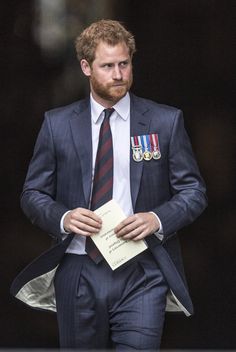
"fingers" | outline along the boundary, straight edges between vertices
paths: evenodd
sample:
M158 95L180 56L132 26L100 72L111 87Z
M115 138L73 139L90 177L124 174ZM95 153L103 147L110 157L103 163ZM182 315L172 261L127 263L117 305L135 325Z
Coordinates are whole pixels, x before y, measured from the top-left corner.
M126 240L129 239L136 241L140 240L153 233L158 230L160 225L158 220L156 216L152 213L137 213L127 218L123 221L115 228L115 232L117 236L122 238Z
M158 230L160 225L158 220L156 216L152 213L146 212L148 213L138 213L131 216L122 221L118 226L114 229L116 236L122 238L126 240L130 239L136 241L143 239L147 236L153 233ZM77 208L67 213L65 217L63 224L65 231L70 233L72 232L79 235L90 236L99 232L101 228L102 224L102 220L95 213L90 210L83 208Z
M90 236L93 234L98 233L101 228L102 221L101 220L95 213L87 209L83 208L77 208L71 211L65 216L63 224L65 231L72 233L70 232L72 232L79 235Z

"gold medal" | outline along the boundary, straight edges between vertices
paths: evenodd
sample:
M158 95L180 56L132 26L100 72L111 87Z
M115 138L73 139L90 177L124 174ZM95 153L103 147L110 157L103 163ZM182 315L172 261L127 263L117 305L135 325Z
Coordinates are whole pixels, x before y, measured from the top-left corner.
M151 152L148 150L146 150L143 154L143 156L144 160L149 161L152 159L152 152Z

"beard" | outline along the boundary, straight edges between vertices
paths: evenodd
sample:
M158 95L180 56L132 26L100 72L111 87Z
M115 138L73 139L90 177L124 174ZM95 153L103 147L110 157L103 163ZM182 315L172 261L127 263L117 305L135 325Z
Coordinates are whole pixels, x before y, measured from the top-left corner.
M133 80L132 73L129 80L114 81L113 83L105 84L100 83L92 74L90 77L90 84L92 89L97 96L103 100L105 100L113 103L113 104L117 103L120 99L124 97L129 90L132 84Z

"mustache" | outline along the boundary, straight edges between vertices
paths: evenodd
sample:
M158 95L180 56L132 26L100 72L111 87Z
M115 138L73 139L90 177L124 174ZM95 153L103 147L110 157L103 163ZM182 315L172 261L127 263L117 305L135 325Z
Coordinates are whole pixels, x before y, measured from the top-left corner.
M108 84L108 88L112 87L121 86L125 86L129 83L128 82L127 80L124 80L120 81Z

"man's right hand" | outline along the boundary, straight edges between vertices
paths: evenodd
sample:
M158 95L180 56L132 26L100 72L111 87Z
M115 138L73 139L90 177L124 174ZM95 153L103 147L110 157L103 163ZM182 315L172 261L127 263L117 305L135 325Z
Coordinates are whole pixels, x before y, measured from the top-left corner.
M70 233L74 233L79 235L90 236L93 234L98 233L101 228L102 224L102 222L101 218L96 215L93 211L83 208L77 208L73 210L72 210L66 214L66 215L63 222L63 226L66 232Z

